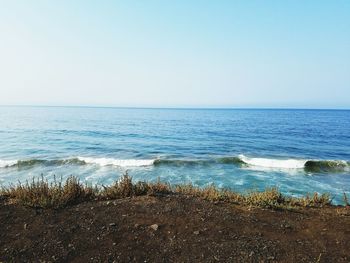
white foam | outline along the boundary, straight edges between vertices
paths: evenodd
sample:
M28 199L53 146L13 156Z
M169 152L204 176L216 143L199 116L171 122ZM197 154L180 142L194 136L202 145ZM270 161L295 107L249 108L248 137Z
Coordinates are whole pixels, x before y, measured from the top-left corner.
M239 158L245 163L249 165L260 167L270 168L291 169L299 169L304 168L304 166L307 160L288 159L282 160L284 159L278 159L258 158L249 158L243 155L239 155Z
M96 164L102 166L110 166L110 165L122 167L132 167L149 166L153 165L153 164L155 160L147 159L140 160L136 159L122 159L104 158L100 158L82 157L78 157L78 159L85 162L85 163L92 164Z
M17 164L17 160L0 160L0 168L8 167L13 165Z

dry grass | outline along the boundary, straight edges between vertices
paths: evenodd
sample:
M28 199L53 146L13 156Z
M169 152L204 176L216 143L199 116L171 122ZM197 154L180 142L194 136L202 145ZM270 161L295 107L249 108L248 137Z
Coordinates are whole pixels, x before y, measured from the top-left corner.
M277 209L281 209L295 207L321 207L331 205L331 200L328 194L319 195L317 193L300 198L294 197L287 197L281 194L276 187L260 192L255 191L245 194L236 193L227 189L220 189L212 185L202 188L196 187L190 184L172 186L167 183L163 183L158 180L156 183L141 182L133 183L132 179L127 173L112 185L99 188L81 184L77 178L72 176L67 179L64 183L55 181L50 183L42 177L29 183L13 185L0 191L0 196L4 196L16 203L30 207L51 208L60 208L71 204L94 199L105 200L115 199L145 195L181 194L195 197L214 202L226 202L243 205Z
M326 193L321 195L317 193L312 194L314 195L306 195L305 197L295 198L288 198L288 202L293 206L313 207L321 207L329 205L331 205L331 200L332 202L330 195Z
M132 178L126 174L121 177L119 181L117 181L112 185L107 187L103 185L104 190L100 193L101 196L108 199L115 199L128 197L136 195L135 194L135 186L132 182Z
M262 192L250 192L248 195L244 196L244 201L247 205L263 207L268 208L281 208L287 205L289 205L285 197L279 192L277 188L269 188Z
M141 182L133 183L131 178L126 172L120 179L110 186L103 186L103 190L99 194L100 197L107 199L115 199L129 197L144 195L167 194L172 192L170 185L165 183L161 183L159 180L155 183L151 183Z
M343 195L343 199L345 206L349 207L350 205L350 203L347 195L344 191Z
M242 195L238 194L226 189L219 189L212 185L202 188L196 187L190 184L186 184L188 185L178 185L174 187L173 192L181 194L193 196L198 197L205 200L212 201L219 201L235 203L241 203L244 199Z
M58 208L84 200L90 200L95 197L98 190L90 186L81 184L78 178L71 176L63 184L61 179L58 183L55 177L54 182L50 183L42 177L36 180L34 179L30 182L27 181L25 184L20 183L1 190L0 194L9 198L19 204L32 207L41 208Z

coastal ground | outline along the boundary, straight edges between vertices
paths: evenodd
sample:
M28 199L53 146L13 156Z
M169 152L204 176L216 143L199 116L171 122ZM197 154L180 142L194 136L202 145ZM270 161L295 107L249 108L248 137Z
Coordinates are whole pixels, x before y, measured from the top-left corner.
M41 209L27 207L9 202L5 197L0 200L0 262L157 262L350 262L350 209L346 207L302 208L274 210L222 202L212 202L189 196L178 194L143 196L106 201L88 201L58 209Z

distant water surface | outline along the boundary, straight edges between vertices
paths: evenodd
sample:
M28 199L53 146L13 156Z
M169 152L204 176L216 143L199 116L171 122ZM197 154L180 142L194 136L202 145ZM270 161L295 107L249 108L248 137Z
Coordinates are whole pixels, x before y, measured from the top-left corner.
M350 195L350 111L342 110L282 110L236 109L232 110L196 109L132 109L110 108L48 107L0 107L0 186L23 181L40 175L52 179L53 175L65 177L75 175L85 181L107 185L127 170L135 180L146 180L150 181L160 179L174 184L191 182L199 186L212 184L242 192L249 190L261 190L275 185L284 193L291 195L298 195L315 192L331 194L335 203L341 203L344 192Z

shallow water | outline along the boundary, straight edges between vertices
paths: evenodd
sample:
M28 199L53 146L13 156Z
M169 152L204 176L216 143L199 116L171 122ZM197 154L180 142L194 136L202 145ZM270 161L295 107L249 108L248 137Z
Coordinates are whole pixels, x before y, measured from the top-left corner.
M276 185L284 194L297 195L315 192L331 194L335 203L342 203L343 191L350 195L350 111L322 110L258 110L144 109L53 107L0 107L0 184L8 184L42 175L51 179L54 175L65 178L70 175L79 176L82 180L100 184L109 184L127 170L135 180L155 180L160 179L174 184L192 182L200 187L211 183L238 191L259 190Z

